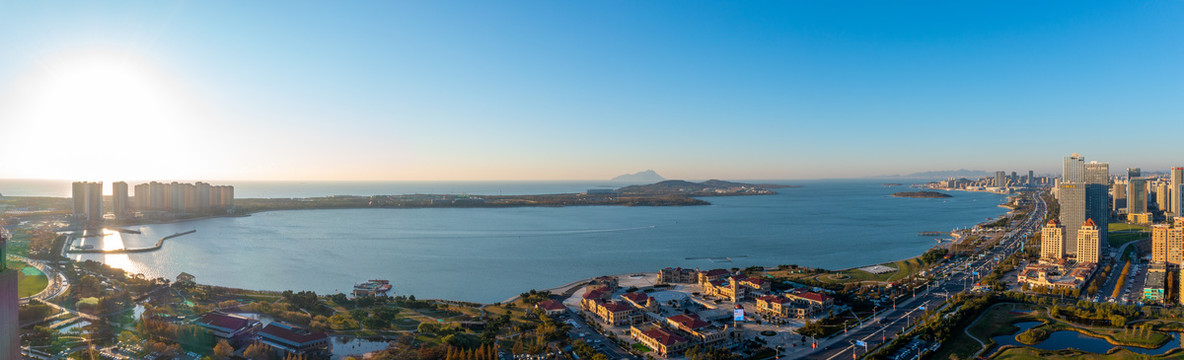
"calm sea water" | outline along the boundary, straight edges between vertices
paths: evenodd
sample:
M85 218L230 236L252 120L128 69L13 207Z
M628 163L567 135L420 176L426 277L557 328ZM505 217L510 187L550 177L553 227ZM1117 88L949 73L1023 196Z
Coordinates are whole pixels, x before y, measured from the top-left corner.
M794 264L838 269L913 257L934 245L934 240L916 235L920 231L943 231L970 226L1006 211L998 206L1005 198L997 194L956 192L948 199L891 198L887 195L905 188L886 188L870 180L794 181L806 187L781 189L779 195L705 198L714 205L685 207L589 207L473 209L370 209L275 211L237 218L215 218L178 223L141 226L142 235L116 235L86 240L98 247L145 246L168 234L197 229L196 233L169 240L162 251L127 255L77 255L77 259L92 259L153 277L174 277L182 271L196 275L199 282L241 288L273 290L313 290L319 293L346 292L355 282L375 278L392 280L397 294L483 302L501 301L523 291L553 287L597 275L653 271L668 266L707 268ZM715 262L709 257L730 257L732 262Z

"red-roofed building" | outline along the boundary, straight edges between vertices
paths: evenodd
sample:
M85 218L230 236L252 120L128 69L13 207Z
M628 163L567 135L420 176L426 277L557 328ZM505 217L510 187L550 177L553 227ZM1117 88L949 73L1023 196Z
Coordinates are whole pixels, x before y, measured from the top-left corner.
M807 307L797 303L793 300L787 297L769 295L765 295L756 299L757 309L759 311L785 317L792 317L801 318L808 315Z
M655 300L651 297L641 292L634 292L630 293L622 294L622 298L627 302L640 309L648 310L655 306Z
M699 272L698 277L698 283L702 284L705 283L722 280L730 276L732 274L728 271L723 269L713 269L715 270L703 271Z
M661 269L658 274L658 282L667 284L674 283L681 283L692 284L697 282L698 276L698 271L692 269L674 268L666 267L668 268Z
M535 307L543 311L546 315L551 316L562 314L567 311L567 307L560 302L552 300L544 300L535 304Z
M621 302L603 301L598 301L594 313L602 319L606 324L613 325L627 325L639 323L644 320L644 315L632 306Z
M817 307L825 308L833 305L834 303L833 298L820 293L805 291L799 289L786 294L787 297L798 302Z
M324 332L311 332L305 329L291 325L278 322L272 322L263 328L259 333L259 341L272 347L280 358L289 355L310 356L314 357L329 356L331 352L331 345L329 337Z
M652 350L660 356L665 357L682 352L689 346L690 342L684 338L662 329L656 327L652 327L644 331L636 327L631 327L631 337Z
M697 343L708 344L708 345L723 341L727 339L728 327L719 328L703 320L697 314L679 314L667 318L667 325L683 334L687 338L692 339Z
M218 312L213 312L205 315L198 321L198 325L209 329L217 338L227 340L227 342L236 347L246 344L254 337L262 326L261 322L257 320L237 315Z
M581 307L586 311L595 312L597 301L606 301L611 297L611 292L604 288L592 288L586 290L581 299Z

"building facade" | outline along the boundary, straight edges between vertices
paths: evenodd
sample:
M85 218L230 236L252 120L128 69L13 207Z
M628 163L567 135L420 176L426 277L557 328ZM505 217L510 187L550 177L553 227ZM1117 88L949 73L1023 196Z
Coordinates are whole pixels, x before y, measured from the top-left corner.
M1048 261L1056 261L1064 258L1064 228L1057 219L1052 219L1041 229L1041 242L1040 259Z
M1099 263L1101 251L1101 237L1099 228L1092 219L1088 219L1082 225L1077 234L1078 238L1077 242L1078 246L1077 261L1088 263Z

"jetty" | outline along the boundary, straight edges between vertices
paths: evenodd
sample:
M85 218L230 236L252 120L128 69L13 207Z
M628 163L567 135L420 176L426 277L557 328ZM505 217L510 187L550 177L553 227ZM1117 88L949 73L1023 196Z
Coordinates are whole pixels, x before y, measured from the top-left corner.
M923 232L918 232L918 236L941 236L945 234L948 234L948 232L936 231L921 231Z
M166 240L194 233L197 231L195 230L189 230L191 231L182 232L160 238L155 245L150 247L131 248L127 248L107 250L93 249L73 248L67 251L70 253L90 253L113 254L117 254L136 253L156 251L162 248L163 244Z

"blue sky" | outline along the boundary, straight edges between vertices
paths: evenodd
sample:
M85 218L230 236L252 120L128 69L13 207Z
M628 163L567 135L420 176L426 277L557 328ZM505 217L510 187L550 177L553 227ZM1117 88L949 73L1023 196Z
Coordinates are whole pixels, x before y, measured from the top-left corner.
M1167 2L743 2L606 1L584 2L297 2L161 1L120 3L0 2L0 130L0 161L13 165L0 169L0 177L367 180L600 179L651 168L670 178L778 179L851 177L958 168L1056 173L1062 156L1075 152L1120 168L1162 169L1184 163L1177 138L1184 130L1184 66L1184 4ZM102 88L66 96L61 88ZM123 159L115 162L89 161L87 155ZM137 104L166 104L133 111ZM100 76L110 66L120 76ZM101 103L71 107L88 99ZM59 87L40 86L54 78Z

